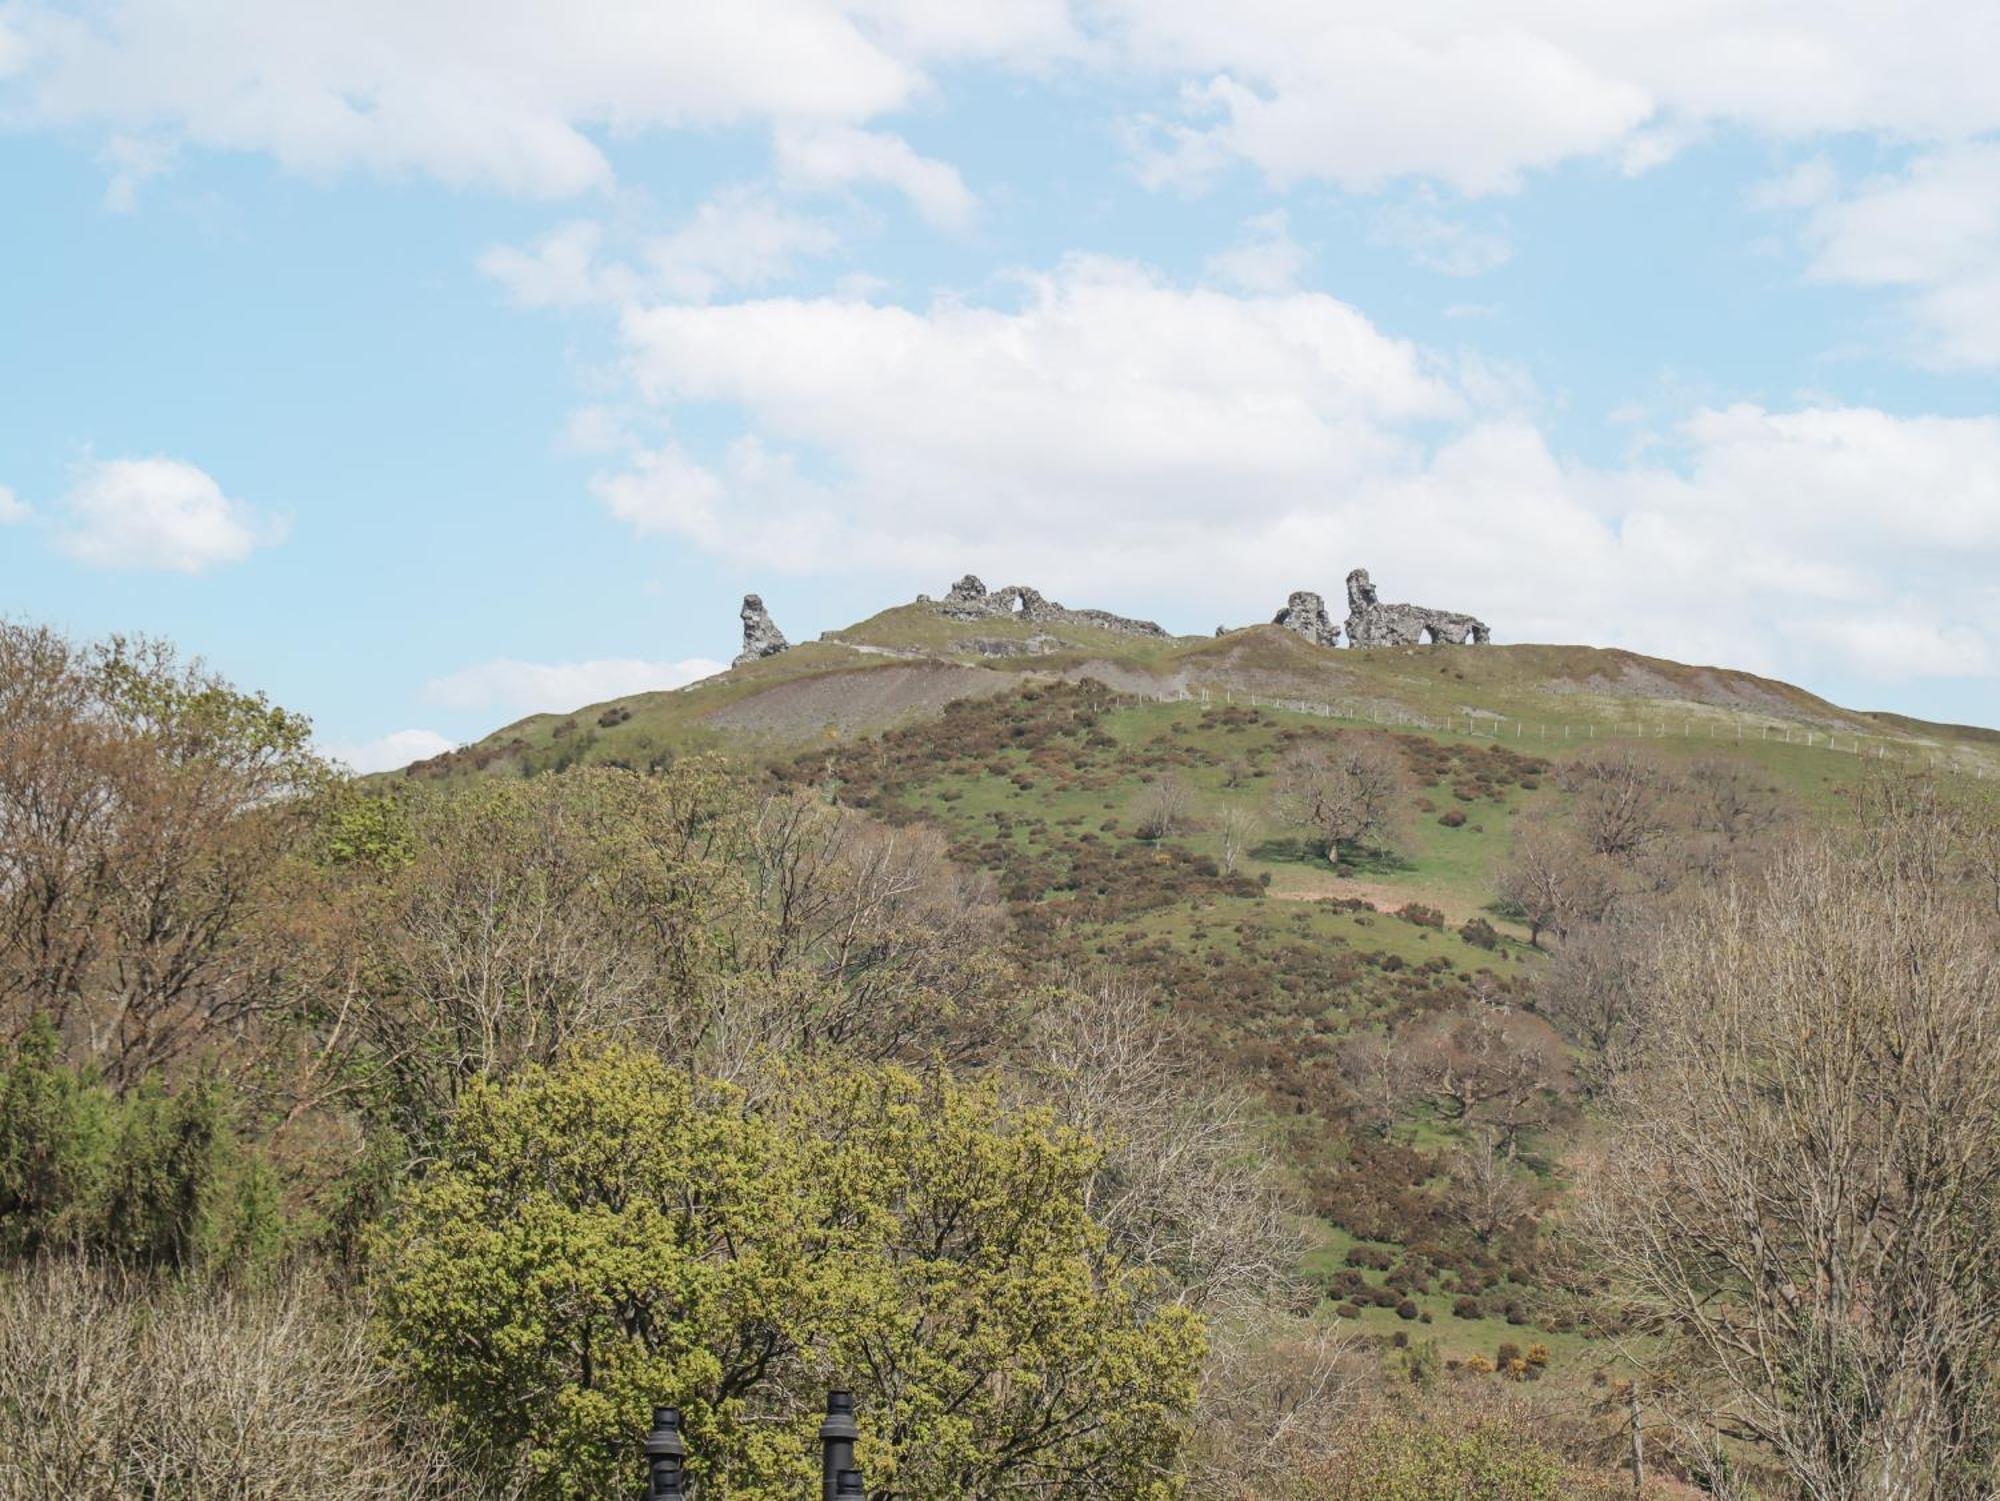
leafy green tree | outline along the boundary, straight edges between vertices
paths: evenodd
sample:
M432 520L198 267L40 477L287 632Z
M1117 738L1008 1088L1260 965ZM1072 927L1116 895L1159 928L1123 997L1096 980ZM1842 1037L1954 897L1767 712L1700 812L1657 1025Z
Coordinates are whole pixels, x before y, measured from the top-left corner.
M468 1090L434 1169L406 1191L380 1242L375 1270L384 1336L393 1356L485 1448L521 1457L538 1496L604 1495L626 1471L651 1403L676 1402L685 1412L696 1476L737 1501L792 1500L811 1484L819 1396L832 1384L860 1393L864 1461L875 1493L918 1501L993 1495L1004 1482L1052 1498L1169 1498L1202 1350L1199 1322L1179 1308L1152 1308L1137 1277L1109 1255L1082 1198L1100 1149L1037 1112L1008 1110L992 1092L889 1067L817 1068L783 1078L762 1104L671 1070L650 1055L613 1049Z

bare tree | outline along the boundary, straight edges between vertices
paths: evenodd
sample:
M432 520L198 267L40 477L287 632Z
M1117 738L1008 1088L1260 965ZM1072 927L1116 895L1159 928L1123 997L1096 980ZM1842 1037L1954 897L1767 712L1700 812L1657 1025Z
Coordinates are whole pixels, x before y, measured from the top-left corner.
M2000 1477L2000 1235L2000 962L1993 919L1971 902L1949 856L1956 839L1907 800L1855 846L1821 840L1783 853L1766 879L1737 881L1707 896L1663 938L1640 1065L1624 1074L1613 1097L1615 1131L1586 1197L1592 1236L1618 1296L1634 1317L1671 1338L1663 1356L1691 1374L1682 1399L1715 1434L1758 1444L1782 1465L1796 1495L1820 1501L1934 1501L1989 1494Z
M1184 779L1170 773L1157 777L1138 794L1133 809L1135 831L1142 839L1159 840L1181 832L1189 826L1192 809L1192 793Z
M1522 1176L1510 1156L1497 1151L1497 1132L1478 1129L1447 1158L1444 1202L1449 1213L1483 1245L1519 1222L1533 1207L1537 1196L1531 1184Z
M1398 830L1409 782L1401 760L1391 745L1370 734L1348 733L1327 744L1303 744L1286 753L1277 770L1273 809L1281 822L1309 831L1328 858L1337 862L1345 850L1387 843Z
M1573 1069L1588 1094L1597 1095L1632 1062L1640 1044L1660 919L1637 905L1627 905L1602 922L1588 926L1573 934L1552 957L1539 979L1535 993L1536 1007L1579 1050Z
M1475 1003L1468 1013L1442 1020L1410 1040L1408 1064L1422 1091L1438 1106L1447 1120L1494 1129L1512 1157L1524 1132L1544 1125L1552 1118L1565 1078L1559 1049L1545 1024L1494 1005Z
M1419 1067L1406 1048L1394 1036L1371 1033L1350 1039L1340 1051L1340 1070L1355 1098L1357 1112L1365 1124L1380 1134L1387 1134L1421 1088Z
M1116 1253L1162 1271L1175 1298L1212 1313L1285 1303L1295 1291L1291 1275L1304 1245L1247 1098L1214 1087L1192 1042L1142 990L1114 987L1094 994L1058 991L1038 1014L1022 1047L1017 1071L1025 1086L1063 1122L1105 1140L1110 1150L1088 1191L1091 1212L1106 1228Z
M1226 803L1214 815L1212 822L1218 834L1220 862L1224 872L1234 873L1243 852L1255 841L1263 825L1251 809L1239 803Z
M1714 836L1731 849L1766 836L1781 824L1787 811L1778 791L1752 766L1741 761L1713 758L1696 762L1686 776L1690 821L1695 831Z
M1528 924L1532 946L1540 947L1544 932L1563 939L1580 924L1602 921L1616 908L1622 892L1615 870L1581 841L1547 825L1532 824L1520 831L1511 854L1500 874L1497 895L1502 910Z
M1625 861L1635 860L1667 835L1673 824L1672 802L1679 789L1676 779L1661 763L1645 752L1630 746L1564 762L1557 771L1558 782L1570 796L1572 821L1589 852Z

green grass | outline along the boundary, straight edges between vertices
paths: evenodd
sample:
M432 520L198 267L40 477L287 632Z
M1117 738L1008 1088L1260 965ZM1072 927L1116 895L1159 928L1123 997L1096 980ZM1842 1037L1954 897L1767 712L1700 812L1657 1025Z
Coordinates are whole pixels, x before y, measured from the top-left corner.
M1858 736L1868 749L1887 747L1906 761L2000 778L2000 732L1843 709L1795 687L1742 673L1591 647L1523 645L1326 650L1276 626L1252 627L1215 637L1144 638L1087 626L1035 626L1010 618L960 623L917 604L888 610L817 641L674 692L646 694L525 718L492 733L460 767L512 774L567 758L641 765L660 755L725 746L757 755L823 741L827 727L806 719L754 734L715 725L716 714L812 677L928 661L976 669L1000 686L1035 677L1095 675L1141 697L1204 691L1212 700L1252 693L1336 705L1355 723L1420 719L1441 738L1499 735L1508 746L1551 757L1574 753L1613 739L1639 739L1671 756L1729 754L1764 764L1787 790L1815 797L1856 777L1865 763L1848 752L1823 749L1829 731L1846 747ZM992 657L972 650L973 640L1026 642L1048 637L1048 649L1035 655ZM623 724L605 728L595 723L608 709L630 712ZM1759 736L1815 736L1813 749Z

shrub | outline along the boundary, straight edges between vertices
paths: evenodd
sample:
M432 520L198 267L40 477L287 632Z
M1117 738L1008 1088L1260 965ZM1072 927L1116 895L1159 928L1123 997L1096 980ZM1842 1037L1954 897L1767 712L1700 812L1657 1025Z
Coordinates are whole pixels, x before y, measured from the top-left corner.
M1335 1312L1339 1317L1349 1319L1358 1319L1360 1315L1360 1308L1354 1302L1342 1302L1336 1306Z
M1451 808L1439 815L1437 822L1441 825L1448 828L1458 828L1464 826L1467 821L1466 816L1462 810L1455 808Z
M1475 1496L1481 1501L1599 1501L1620 1494L1610 1484L1578 1472L1561 1453L1546 1443L1531 1420L1524 1417L1481 1416L1468 1421L1462 1414L1397 1413L1377 1419L1341 1436L1334 1449L1295 1494L1319 1501L1454 1501Z
M1512 1342L1503 1342L1498 1346L1495 1356L1495 1364L1500 1367L1504 1367L1520 1358L1522 1353L1519 1346Z
M1468 944L1484 950L1495 950L1500 942L1500 933L1484 918L1474 917L1457 929L1462 940Z
M1482 1316L1481 1306L1475 1298L1468 1296L1459 1296L1454 1301L1452 1311L1455 1317L1468 1320L1476 1320Z
M220 1085L199 1079L170 1094L152 1078L120 1098L95 1078L59 1060L54 1029L39 1019L15 1047L0 1073L0 1252L20 1257L51 1249L74 1248L136 1268L230 1267L266 1261L275 1256L286 1233L274 1175L262 1158L238 1139L232 1100Z
M1405 1299L1396 1305L1397 1316L1406 1321L1413 1320L1417 1317L1419 1310L1415 1302L1409 1299Z
M308 1493L319 1501L482 1501L491 1493L468 1485L450 1460L441 1425L428 1423L377 1360L365 1327L365 1310L333 1299L308 1282L291 1280L253 1291L232 1290L195 1278L160 1281L89 1269L71 1260L47 1259L0 1275L0 1501L114 1501L122 1496L229 1497L236 1501L287 1501Z
M1444 925L1444 918L1442 912L1435 908L1419 903L1409 903L1398 909L1395 915L1410 923L1424 928L1441 929Z
M1530 1344L1523 1357L1530 1366L1539 1367L1545 1367L1549 1365L1551 1358L1551 1354L1547 1346L1541 1343Z
M984 1488L1015 1459L1102 1474L1113 1492L1139 1493L1154 1466L1176 1454L1200 1356L1198 1323L1183 1310L1144 1308L1139 1277L1097 1260L1102 1241L1081 1193L1102 1158L1096 1144L1034 1112L1012 1113L994 1092L890 1068L826 1068L782 1079L763 1105L636 1052L612 1050L468 1090L431 1171L407 1189L381 1243L376 1276L387 1347L400 1366L494 1454L523 1456L533 1496L603 1495L621 1480L654 1402L681 1406L704 1489L748 1501L788 1501L810 1477L815 1394L837 1379L862 1395L865 1451L912 1496ZM1050 1428L1037 1397L1057 1375L1079 1421ZM948 1399L952 1421L931 1418Z

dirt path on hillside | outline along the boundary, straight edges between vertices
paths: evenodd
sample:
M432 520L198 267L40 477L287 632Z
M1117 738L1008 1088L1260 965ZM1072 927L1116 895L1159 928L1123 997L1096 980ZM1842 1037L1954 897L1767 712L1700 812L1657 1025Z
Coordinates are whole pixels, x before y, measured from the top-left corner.
M1268 893L1271 899L1291 901L1313 901L1331 899L1359 899L1369 902L1381 911L1390 912L1410 903L1418 903L1435 908L1444 914L1448 925L1459 926L1476 916L1492 917L1458 900L1419 888L1340 878L1328 875L1298 886L1280 890L1274 886ZM1512 924L1495 923L1504 930L1512 930Z

